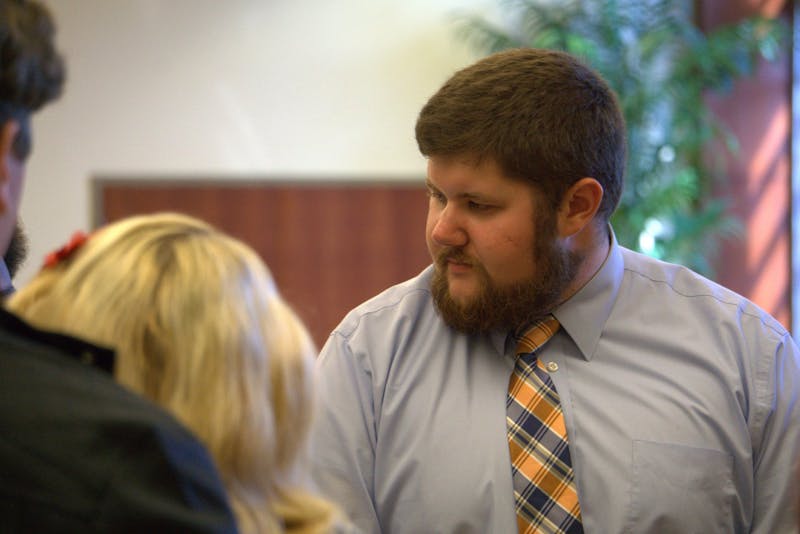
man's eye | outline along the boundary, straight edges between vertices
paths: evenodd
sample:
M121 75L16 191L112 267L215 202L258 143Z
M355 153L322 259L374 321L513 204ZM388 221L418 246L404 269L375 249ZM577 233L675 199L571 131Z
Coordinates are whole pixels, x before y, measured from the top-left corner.
M445 203L446 200L444 196L441 192L436 191L428 190L427 195L432 199L440 203Z
M493 207L492 205L479 203L478 202L470 201L468 204L470 210L475 211L488 211L492 209Z

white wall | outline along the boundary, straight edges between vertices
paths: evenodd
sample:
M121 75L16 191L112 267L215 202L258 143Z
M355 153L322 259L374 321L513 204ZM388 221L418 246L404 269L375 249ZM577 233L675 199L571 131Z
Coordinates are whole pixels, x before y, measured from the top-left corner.
M64 96L34 118L35 150L29 165L22 215L31 240L31 258L16 282L25 283L38 268L45 253L63 243L75 229L88 229L91 220L90 177L152 175L287 178L421 178L425 167L414 142L413 126L420 107L451 73L476 58L456 35L452 17L456 9L487 12L495 2L473 0L47 0L58 23L58 42L68 61L68 82Z

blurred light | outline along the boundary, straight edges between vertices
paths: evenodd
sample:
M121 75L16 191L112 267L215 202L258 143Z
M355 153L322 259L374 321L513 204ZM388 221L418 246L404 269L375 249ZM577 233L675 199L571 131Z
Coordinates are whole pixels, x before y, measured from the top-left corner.
M671 233L670 229L660 220L655 218L650 218L645 223L643 231L640 233L638 241L639 249L646 254L657 258L661 258L661 253L658 249L657 242L659 238L668 237Z
M675 158L675 152L674 148L670 145L663 145L658 151L658 157L661 162L666 163L671 163Z

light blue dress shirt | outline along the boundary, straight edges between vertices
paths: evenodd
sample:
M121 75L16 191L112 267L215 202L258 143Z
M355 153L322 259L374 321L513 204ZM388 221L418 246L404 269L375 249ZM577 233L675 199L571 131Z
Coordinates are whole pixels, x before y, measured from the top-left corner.
M746 299L680 266L663 263L618 246L615 240L605 263L592 280L554 313L563 327L541 352L562 400L585 530L589 533L795 533L797 520L797 460L800 443L800 354L794 341L779 323ZM314 473L321 488L367 533L513 533L516 529L505 410L508 381L513 368L514 341L506 332L474 337L454 332L440 321L430 297L430 267L415 278L391 288L350 312L329 338L319 358L320 406L312 434Z

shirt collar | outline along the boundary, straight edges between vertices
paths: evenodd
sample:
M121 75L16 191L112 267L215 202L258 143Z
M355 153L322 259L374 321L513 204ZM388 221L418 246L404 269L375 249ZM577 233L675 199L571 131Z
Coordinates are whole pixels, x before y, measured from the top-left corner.
M7 296L14 292L14 289L11 275L5 262L5 261L0 258L0 296Z
M64 355L73 359L83 364L91 366L109 374L113 374L115 355L113 350L97 346L82 340L63 334L39 330L4 309L0 308L0 328L27 340L54 348Z
M624 264L621 249L609 224L609 230L611 238L611 246L607 257L602 265L589 282L568 300L559 306L553 313L560 323L563 329L573 340L586 360L591 360L605 325L610 315L620 287L624 270Z

